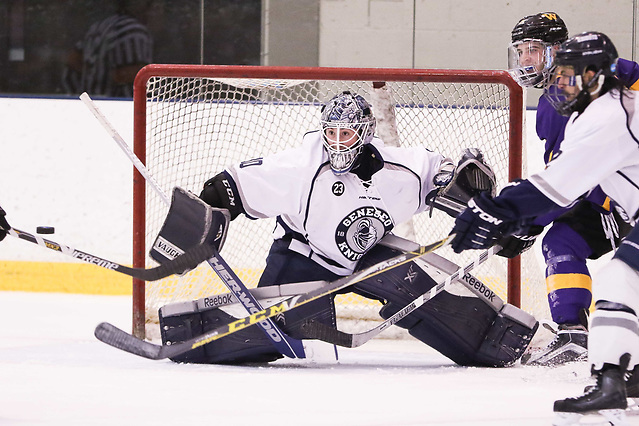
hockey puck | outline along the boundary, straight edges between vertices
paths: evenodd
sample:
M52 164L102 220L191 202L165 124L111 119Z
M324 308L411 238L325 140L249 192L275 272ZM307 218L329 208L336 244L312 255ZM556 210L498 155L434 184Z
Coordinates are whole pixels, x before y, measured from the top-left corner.
M36 232L39 234L54 234L55 230L54 227L46 226L39 226L36 228Z

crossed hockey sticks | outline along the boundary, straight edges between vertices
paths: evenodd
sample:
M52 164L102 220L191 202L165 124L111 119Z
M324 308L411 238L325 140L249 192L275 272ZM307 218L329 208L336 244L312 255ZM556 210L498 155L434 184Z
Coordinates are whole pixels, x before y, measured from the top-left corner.
M307 303L330 294L423 256L449 244L456 234L451 234L445 238L426 246L421 246L418 250L404 253L353 274L328 283L321 287L299 295L291 297L265 309L216 328L201 335L182 342L169 345L158 345L139 339L107 322L100 323L96 328L94 333L97 339L114 347L139 356L155 360L174 357L219 339L250 326Z
M240 279L224 260L216 249L206 261L227 287L244 306L248 313L254 313L263 309L260 303L254 297ZM88 94L84 92L79 96L82 101L110 135L145 179L150 184L166 205L170 204L169 198L162 190L159 184L148 171L145 166L129 147L118 132L97 107ZM277 325L270 319L260 321L259 325L267 337L281 354L291 358L306 358L304 345L300 340L292 338L283 333Z
M132 268L50 240L29 233L15 228L10 228L7 233L12 236L22 240L27 241L88 263L92 264L139 279L146 281L153 281L161 279L174 274L178 274L190 269L194 268L202 262L210 258L215 252L215 248L207 244L200 244L186 251L182 254L171 260L159 266L147 269L141 268Z
M495 245L490 248L480 253L473 261L462 267L449 276L443 281L433 286L430 290L416 298L396 313L376 326L366 331L358 333L346 333L324 324L313 321L307 322L303 324L302 329L306 338L317 339L336 345L344 347L353 348L359 347L378 335L383 331L400 321L425 303L432 299L452 283L484 262L502 249L500 245Z

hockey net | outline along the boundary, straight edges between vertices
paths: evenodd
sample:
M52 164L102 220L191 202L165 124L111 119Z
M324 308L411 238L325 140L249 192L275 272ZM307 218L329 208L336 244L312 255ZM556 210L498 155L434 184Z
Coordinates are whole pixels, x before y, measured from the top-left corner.
M149 65L138 74L135 84L134 107L134 151L167 194L176 185L199 195L204 182L231 164L268 155L299 144L304 133L319 126L320 106L334 95L346 90L360 94L370 101L378 121L377 133L386 143L407 146L421 145L457 160L465 147L479 147L494 170L499 187L522 174L522 156L523 97L521 88L504 71L421 70ZM135 281L133 294L134 334L150 338L158 337L158 308L169 303L196 299L227 291L207 263L184 275L147 283ZM533 255L525 255L510 262L496 256L473 272L504 299L539 316L546 306L543 279ZM253 221L241 216L231 223L222 255L249 288L257 285L271 242L274 219ZM169 209L135 171L134 184L134 267L154 265L147 253ZM357 332L370 326L366 321L379 321L378 311L381 305L353 294L336 296L338 327L344 331ZM410 223L403 224L397 232L422 244L442 238L452 230L453 220L443 212L435 211L416 216ZM448 248L439 253L461 266L478 253L455 254ZM383 333L387 337L398 337L401 333Z

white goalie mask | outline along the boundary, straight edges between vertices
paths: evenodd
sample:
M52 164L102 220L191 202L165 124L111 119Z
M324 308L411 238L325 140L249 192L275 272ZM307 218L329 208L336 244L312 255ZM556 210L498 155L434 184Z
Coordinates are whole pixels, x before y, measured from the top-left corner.
M353 166L364 145L372 140L376 126L376 121L372 113L371 108L367 101L359 95L344 92L330 99L322 108L321 122L322 138L323 144L328 154L332 171L337 175L347 173Z

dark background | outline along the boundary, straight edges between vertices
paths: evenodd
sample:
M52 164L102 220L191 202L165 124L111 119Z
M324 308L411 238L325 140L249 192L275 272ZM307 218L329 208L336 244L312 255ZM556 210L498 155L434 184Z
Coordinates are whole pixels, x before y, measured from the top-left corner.
M114 14L122 4L138 6L143 11L138 19L145 23L154 40L153 63L253 65L260 65L261 9L261 0L5 0L0 2L0 94L65 95L62 83L62 75L67 57L77 41L83 38L91 24ZM203 44L201 31L203 26Z

